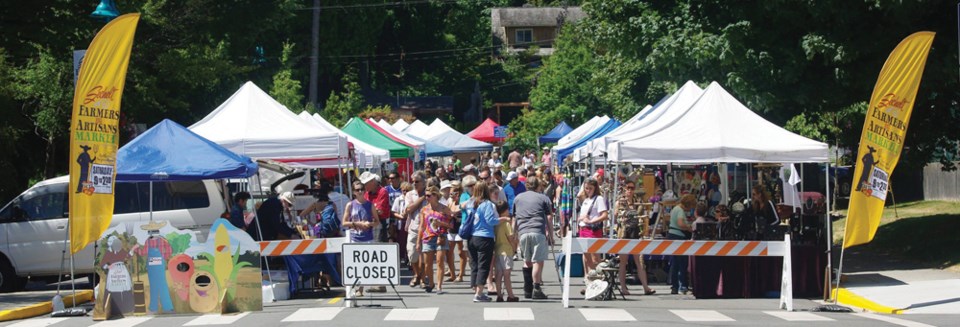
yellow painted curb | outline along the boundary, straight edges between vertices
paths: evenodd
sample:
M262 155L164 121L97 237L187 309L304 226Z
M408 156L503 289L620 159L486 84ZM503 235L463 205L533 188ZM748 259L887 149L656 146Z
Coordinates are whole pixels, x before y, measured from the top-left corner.
M889 314L901 314L905 310L882 305L856 294L844 288L834 289L837 293L837 302L840 303L856 307L873 312Z
M29 318L51 313L53 308L51 301L45 301L22 307L0 311L0 321L6 321L20 319ZM84 303L92 300L93 296L92 290L77 291L76 296L72 295L63 296L63 301L66 306L73 306L75 298L77 304Z

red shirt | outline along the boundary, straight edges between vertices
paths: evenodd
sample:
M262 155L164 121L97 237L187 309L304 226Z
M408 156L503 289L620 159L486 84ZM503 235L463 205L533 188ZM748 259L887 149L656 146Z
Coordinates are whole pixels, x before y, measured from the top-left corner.
M364 192L364 198L372 203L376 207L379 212L378 218L382 219L388 217L390 212L391 205L389 199L389 192L383 187L379 187L376 192Z

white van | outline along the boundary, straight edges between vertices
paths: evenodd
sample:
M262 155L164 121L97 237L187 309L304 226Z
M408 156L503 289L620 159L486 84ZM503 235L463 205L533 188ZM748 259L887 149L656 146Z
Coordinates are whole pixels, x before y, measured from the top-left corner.
M60 273L62 253L64 249L68 219L68 176L62 176L37 183L0 209L0 293L19 290L28 276L32 278L55 276ZM153 182L153 220L167 220L176 228L197 230L206 233L214 221L227 211L224 199L217 182L208 181L171 181ZM129 222L145 222L150 220L149 183L145 182L134 183L120 182L116 184L114 214L111 225ZM74 256L76 275L93 273L94 250L92 244ZM68 256L64 268L69 269Z

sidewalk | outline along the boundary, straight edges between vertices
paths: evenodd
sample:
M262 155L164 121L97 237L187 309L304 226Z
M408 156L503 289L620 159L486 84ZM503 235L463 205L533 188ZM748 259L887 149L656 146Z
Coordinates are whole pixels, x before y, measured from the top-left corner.
M55 284L29 283L25 291L13 293L0 294L0 321L4 321L34 317L51 313L52 311L52 298L57 293ZM78 306L92 300L93 294L89 287L89 283L82 279L85 282L77 284L76 297ZM72 306L74 295L68 284L60 292L66 306Z
M848 250L848 261L844 263L844 275L838 296L839 303L881 313L900 314L960 314L960 274L952 271L933 268L867 251Z

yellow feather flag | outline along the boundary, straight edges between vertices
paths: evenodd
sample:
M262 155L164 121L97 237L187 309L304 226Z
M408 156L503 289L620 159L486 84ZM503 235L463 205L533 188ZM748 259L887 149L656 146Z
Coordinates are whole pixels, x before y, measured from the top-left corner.
M858 161L854 175L854 184L851 191L843 248L871 242L879 225L889 185L889 178L898 162L903 146L908 125L928 53L935 35L933 32L917 32L904 39L892 52L883 66L873 92L867 112L858 150Z
M77 253L90 243L96 241L109 226L113 215L116 160L118 145L121 98L135 31L140 14L126 14L111 21L98 32L88 48L80 69L73 100L70 139L69 227L71 253Z

